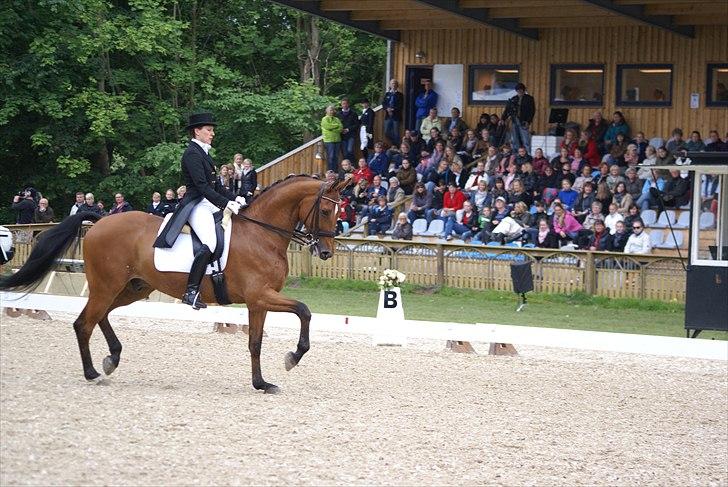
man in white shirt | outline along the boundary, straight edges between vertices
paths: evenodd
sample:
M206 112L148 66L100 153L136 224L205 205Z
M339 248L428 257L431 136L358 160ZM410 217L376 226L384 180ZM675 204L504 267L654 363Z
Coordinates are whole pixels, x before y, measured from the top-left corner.
M635 220L632 227L633 232L628 239L624 249L624 253L639 254L647 254L651 253L651 247L650 236L644 230L643 224L641 220Z
M82 192L77 192L75 195L75 202L73 206L71 208L69 214L71 216L75 215L78 211L79 208L84 205L85 201L85 194Z

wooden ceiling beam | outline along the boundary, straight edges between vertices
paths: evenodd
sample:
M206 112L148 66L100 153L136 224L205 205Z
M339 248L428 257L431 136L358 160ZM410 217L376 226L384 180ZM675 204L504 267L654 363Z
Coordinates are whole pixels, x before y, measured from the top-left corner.
M643 5L666 4L679 4L700 3L704 3L706 0L615 0L615 3L621 5Z
M415 20L411 21L395 20L384 20L379 23L381 29L386 30L404 31L409 30L448 30L477 29L483 27L476 23L458 19L452 20L447 20L443 19L438 21L426 20Z
M724 14L728 14L728 2L715 1L717 2L712 2L688 4L663 4L647 5L644 12L648 15L701 15Z
M604 16L604 12L594 7L581 4L583 5L566 8L538 7L525 9L509 7L507 8L492 8L488 10L489 14L492 18L523 18L527 17L531 18L544 17L585 17ZM591 22L590 25L595 25Z
M426 11L431 9L426 6L420 4L414 0L325 0L318 2L322 11L347 11L388 10L422 10ZM315 2L306 2L298 1L294 3L317 3Z
M688 25L692 26L697 25L728 25L728 14L714 14L704 15L700 15L696 15L676 16L674 22L678 25Z
M520 22L524 27L541 28L545 29L550 28L576 28L583 27L583 23L577 18L545 18L540 17L536 18L521 18ZM634 22L626 18L618 16L611 16L607 17L590 17L590 22L601 27L610 27L630 25L634 25Z
M419 10L374 10L370 11L352 11L350 15L352 20L372 20L376 21L385 20L391 20L395 19L400 20L413 20L432 19L431 14L423 15L423 11ZM445 14L443 17L447 17Z
M628 5L618 4L613 0L583 0L584 2L601 8L607 11L618 14L645 24L664 29L677 34L694 39L695 34L695 30L693 26L676 25L670 16L663 16L649 15L645 14L645 9L643 5Z
M514 7L514 5L520 8L543 7L554 7L554 0L519 0L517 3L512 0L460 0L460 6L465 9L478 8L499 8ZM583 5L582 0L566 0L558 4L559 8L564 7Z

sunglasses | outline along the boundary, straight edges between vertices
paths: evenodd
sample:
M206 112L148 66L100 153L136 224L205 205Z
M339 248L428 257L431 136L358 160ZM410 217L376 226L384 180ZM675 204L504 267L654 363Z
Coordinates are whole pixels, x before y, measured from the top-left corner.
M642 229L642 227L640 226L633 226L634 231L635 230Z

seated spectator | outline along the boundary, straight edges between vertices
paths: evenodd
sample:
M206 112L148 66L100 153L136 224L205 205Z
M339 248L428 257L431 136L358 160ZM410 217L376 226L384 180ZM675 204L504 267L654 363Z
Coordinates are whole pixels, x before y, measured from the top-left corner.
M75 202L71 208L69 214L71 216L75 215L79 208L84 204L85 200L85 196L83 192L76 192L75 197Z
M446 184L453 180L450 174L450 171L448 163L446 160L441 160L436 170L429 172L423 179L423 180L428 191L432 192L439 181L442 180L446 182Z
M627 168L633 168L637 166L640 162L640 158L637 146L634 144L629 144L626 152L624 158L625 164Z
M589 182L591 183L593 179L592 176L592 169L587 165L583 166L579 176L576 178L572 187L576 191L581 192L583 188L585 183Z
M487 155L485 158L485 171L489 178L493 178L499 174L499 170L500 166L501 158L495 146L489 146L487 150Z
M645 159L642 161L641 166L638 170L637 174L637 178L643 181L651 177L651 170L648 166L653 166L657 164L657 151L653 146L649 145L646 149Z
M538 191L546 205L550 205L553 200L557 197L558 191L559 175L555 173L551 165L545 167L544 175L539 179Z
M613 121L608 127L604 136L604 142L607 150L611 150L612 146L617 142L617 135L622 134L625 139L629 136L629 127L624 118L623 114L619 111L615 111L613 115Z
M728 152L728 143L721 140L719 135L716 130L711 130L709 133L709 140L706 144L705 151L712 152Z
M662 146L657 149L657 159L656 163L661 166L674 164L675 159L673 155L669 153L665 146Z
M507 191L510 191L512 183L518 178L518 166L512 162L508 164L507 170L507 174L503 177L504 186Z
M676 128L672 131L672 135L666 144L666 148L669 153L675 156L677 152L685 149L686 142L683 138L683 132L681 128Z
M593 172L593 182L597 185L603 182L606 183L606 179L609 175L609 165L605 163L601 163L599 167L599 172L595 177Z
M465 171L463 167L463 163L459 160L455 160L450 166L450 172L448 175L448 182L451 178L459 188L463 189L467 180L468 175L466 169Z
M572 187L575 181L576 177L571 171L571 167L570 163L564 163L558 176L558 188L562 187L562 182L564 179L568 179Z
M535 220L534 215L529 212L529 207L524 201L519 201L514 204L513 209L511 212L510 217L517 221L524 229L527 229L533 227Z
M583 159L581 150L577 147L574 151L573 157L571 163L570 169L572 173L576 175L581 173L583 168L589 166L586 161Z
M336 225L336 235L342 234L345 230L344 223L346 223L348 228L352 228L356 223L356 213L351 201L346 197L342 197L341 203Z
M541 201L536 201L533 208L532 213L534 217L534 221L538 222L539 220L543 219L550 220L548 215L546 211L544 203Z
M627 216L629 207L632 205L633 201L631 194L627 193L626 184L624 181L620 181L616 186L613 195L612 201L617 207L617 212L623 216Z
M432 154L436 147L438 143L442 144L443 148L445 147L447 143L445 139L441 135L441 131L437 128L431 128L430 131L430 139L426 142L423 150L423 154Z
M379 196L376 200L376 205L373 205L369 212L369 216L368 231L369 235L378 235L382 236L390 227L392 223L392 211L387 204L387 196Z
M689 200L690 183L688 179L681 177L680 171L676 170L670 170L670 178L666 183L664 187L664 193L662 197L665 207L678 208L687 204Z
M161 196L159 192L154 192L152 196L152 202L148 205L147 209L147 213L158 216L163 216L164 205L161 200Z
M687 141L685 145L685 149L690 152L695 152L704 151L706 147L703 141L702 141L700 132L697 131L693 131L690 136L690 140Z
M628 168L625 172L625 187L626 191L631 197L634 202L641 195L641 191L643 182L638 179L637 174L637 170L634 168Z
M106 216L109 214L106 210L105 212L105 202L104 204L103 200L99 199L96 203L96 208L97 206L99 213L100 211L101 216Z
M433 219L438 217L442 211L444 203L444 197L448 190L444 180L439 180L437 185L431 193L432 199L429 207L425 213L425 217L429 226Z
M570 212L579 197L579 193L573 190L571 181L567 178L564 178L561 182L562 186L562 190L558 194L558 198L561 202L564 207Z
M11 208L12 210L17 211L16 224L32 224L34 221L34 216L36 209L36 205L32 191L30 189L26 189L21 192L23 194L15 194Z
M413 236L413 231L411 223L407 221L407 216L404 212L400 212L398 216L397 221L393 229L392 236L393 239L408 240L412 240Z
M540 176L543 176L545 172L545 167L549 166L549 162L544 156L543 151L540 147L535 150L535 156L532 161L532 165L534 172Z
M566 148L560 149L560 154L552 159L551 162L552 168L553 166L555 170L559 170L564 167L565 164L569 164L569 168L571 163L572 158L569 154Z
M614 234L610 234L607 250L615 252L623 252L625 246L630 234L627 230L625 221L618 221L616 224L616 230Z
M501 144L506 137L506 123L500 123L499 115L492 113L490 119L491 117L491 122L490 133L493 140L493 145L497 146Z
M594 225L593 233L588 238L587 249L593 251L607 251L609 248L611 237L610 233L606 227L605 222L601 220L597 220Z
M121 213L131 211L133 210L132 206L127 202L126 202L123 193L115 193L115 203L109 211L109 215Z
M606 182L607 181L601 181L597 186L597 190L595 198L595 201L599 201L602 205L602 212L605 216L608 212L608 208L611 203L613 199L612 193L610 191Z
M349 159L343 159L340 165L341 166L338 172L338 179L345 179L347 175L352 175L352 178L354 173L354 169Z
M594 201L591 206L590 211L584 219L583 227L585 230L594 231L594 224L598 221L604 221L604 216L602 213L602 205L599 201Z
M478 183L476 190L470 193L470 199L478 210L478 211L482 211L482 207L488 206L487 203L489 194L485 180L481 179Z
M593 168L597 168L602 160L598 150L596 141L591 138L591 134L587 129L581 132L577 145L577 148L581 151L583 159L586 161L587 165Z
M403 159L410 159L410 148L409 143L405 140L397 147L393 146L389 148L386 152L386 154L390 163L390 171L396 171L400 167Z
M551 229L547 219L540 219L538 222L536 237L533 243L540 248L553 248L555 249L559 247L559 238Z
M481 142L476 135L475 131L469 128L465 133L462 143L461 151L463 151L458 153L463 157L468 159L468 162L474 160L478 158L484 153L487 148L483 146L482 150L478 150L478 146Z
M597 111L593 115L588 124L586 131L590 134L590 138L596 143L598 151L602 154L606 153L605 142L605 136L609 126L608 122L602 116L601 112Z
M477 190L480 181L488 182L488 177L485 171L485 161L480 159L477 163L475 168L471 172L463 188L466 192L471 193Z
M526 206L523 202L518 202L509 215L501 220L492 231L491 240L499 242L503 245L510 242L521 239L527 234L526 229L532 225L533 221L533 217Z
M362 207L360 212L360 216L368 216L370 210L378 204L379 197L387 197L387 191L381 184L381 176L375 174L372 184L368 186L366 191L368 203Z
M166 216L166 214L171 213L175 210L177 205L177 201L175 191L170 188L166 190L165 197L163 204L163 212L162 216Z
M333 183L337 181L338 179L338 173L333 170L327 170L325 174L325 182L328 183Z
M579 231L583 229L582 225L578 222L572 214L565 210L564 206L559 203L554 204L553 227L554 234L555 232L560 240L574 240L579 236Z
M475 211L471 202L467 200L463 202L463 211L450 214L445 223L444 231L441 237L447 240L452 240L453 234L467 242L473 235L477 235L480 231L478 211Z
M625 182L623 176L621 176L619 167L615 165L609 167L609 175L606 179L606 183L610 191L614 191L614 190L619 182Z
M376 142L374 145L374 153L369 156L367 163L370 170L376 175L384 176L389 172L389 161L385 152L384 151L382 142Z
M463 208L463 205L467 198L453 180L448 185L448 190L443 197L443 208L440 215L444 220L452 216L454 217L457 211Z
M423 183L419 182L415 185L412 202L411 202L407 216L410 222L413 222L417 219L426 218L426 210L430 207L432 200L432 194L427 191Z
M641 211L647 210L651 207L657 206L657 200L651 193L650 189L655 188L660 191L663 191L665 186L665 182L662 171L654 170L644 182L642 192L636 203L640 207Z
M631 233L630 232L632 225L635 220L641 220L640 215L639 208L634 202L629 206L627 215L625 216L624 223L627 233Z
M354 187L353 193L353 197L351 203L354 207L356 213L360 216L365 216L362 213L368 204L370 199L367 192L369 183L368 183L367 179L363 178L358 181L358 183Z
M394 210L403 203L405 198L405 194L403 190L400 186L399 181L396 177L391 177L389 180L389 186L387 192L387 204L390 209Z
M368 183L372 182L375 175L368 166L367 162L364 158L360 158L358 162L358 168L353 173L354 177L354 181L358 184L361 179L365 179Z
M494 181L493 186L489 192L489 196L485 203L488 206L494 206L495 202L498 197L504 197L504 203L507 199L508 194L505 188L504 180L498 176Z
M494 206L494 210L492 213L492 222L495 227L502 222L505 218L510 216L510 207L507 206L506 199L500 195L495 201Z
M422 138L425 142L429 142L431 136L431 132L430 132L432 128L437 128L440 133L443 133L443 128L439 118L438 117L437 108L432 107L429 111L429 115L423 119L421 124L419 128Z
M645 137L643 132L639 131L636 135L634 139L629 143L635 146L637 150L638 155L638 159L640 163L646 156L646 149L649 144Z
M609 213L604 219L605 224L609 230L610 234L614 234L616 231L616 221L624 221L624 216L618 212L618 207L615 203L611 203L608 209Z
M464 134L468 129L468 127L464 120L461 117L460 110L456 107L451 108L451 117L447 118L446 119L442 129L447 133L450 133L453 128L457 128L460 134Z
M408 143L410 147L410 154L409 152L410 159L413 165L419 163L422 153L425 147L425 143L421 138L419 132L416 130L411 130L409 137L405 139Z
M514 205L519 202L523 202L529 208L533 201L532 195L525 191L523 183L521 179L517 179L512 182L511 189L508 193L508 204Z
M33 221L35 223L50 223L54 221L54 213L53 209L49 205L49 201L45 198L41 198L38 203L37 209L35 207Z
M482 130L488 130L490 127L490 115L487 113L482 113L479 118L475 129L478 134L480 134Z
M417 181L417 175L415 170L408 159L403 159L400 167L395 176L398 180L402 189L406 195L412 194L415 184Z
M607 161L609 165L616 165L620 167L626 167L625 156L627 151L628 143L626 136L620 133L616 135L616 140L611 144Z
M538 192L539 176L533 172L532 164L527 162L521 168L521 173L519 178L523 185L524 191L529 195L531 203L536 198L541 196Z
M516 164L519 169L526 163L530 163L533 159L527 152L525 147L519 147L515 156L512 157L512 161L516 163Z
M565 149L570 157L574 155L574 150L577 148L578 144L575 129L570 128L565 131L564 137L561 142L560 149Z
M176 192L178 204L183 199L186 193L186 187L187 186L183 185L179 187L178 187Z
M651 253L651 245L650 236L644 230L643 224L641 220L633 222L632 233L628 238L624 247L624 253L633 254L647 254Z

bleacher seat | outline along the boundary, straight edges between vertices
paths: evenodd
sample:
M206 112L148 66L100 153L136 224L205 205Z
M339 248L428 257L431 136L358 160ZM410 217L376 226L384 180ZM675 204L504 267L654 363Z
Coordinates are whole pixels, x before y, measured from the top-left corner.
M684 236L683 232L674 232L674 239L672 233L668 232L665 237L664 242L658 245L655 245L655 247L663 249L670 249L683 248Z
M664 234L662 230L654 229L649 232L651 246L654 247L658 247L663 243L664 239Z
M651 226L655 223L656 219L656 213L654 210L648 209L649 210L645 210L640 213L640 217L642 220L645 226Z
M675 228L688 228L690 223L690 211L682 211L676 222L673 226Z
M711 212L707 211L700 214L699 223L700 230L704 230L714 228L715 224L715 215Z
M430 224L428 229L420 235L427 236L433 236L442 234L444 231L444 221L439 219L434 219Z
M651 145L656 149L657 149L665 144L664 139L660 137L654 137L649 140L649 145Z
M666 228L675 223L675 210L664 210L660 215L658 219L650 226L656 228Z
M427 223L426 219L422 218L420 218L415 220L412 224L413 235L423 235L427 230Z

